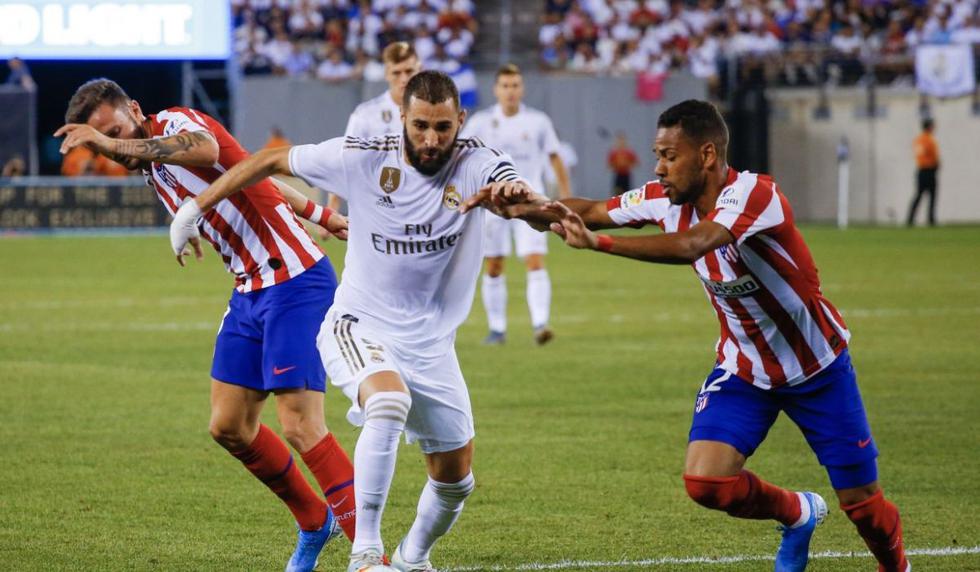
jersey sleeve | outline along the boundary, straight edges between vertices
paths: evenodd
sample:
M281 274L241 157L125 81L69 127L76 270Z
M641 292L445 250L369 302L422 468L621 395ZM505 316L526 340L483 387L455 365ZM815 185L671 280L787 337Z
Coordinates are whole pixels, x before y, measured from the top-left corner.
M362 119L360 119L361 115L356 108L355 110L350 116L344 133L345 137L353 136L354 137L365 137Z
M216 136L214 132L208 127L206 121L192 110L176 108L163 111L157 114L156 118L160 125L160 132L163 137L167 137L186 132L205 132L210 134Z
M621 226L641 227L652 222L664 228L663 220L667 217L670 202L659 183L655 182L650 182L641 187L611 198L606 203L608 213L613 222Z
M765 232L782 224L786 218L775 184L770 178L760 176L754 186L738 186L738 184L723 189L716 203L716 208L706 216L704 220L710 220L723 226L729 230L739 245L754 234Z
M289 165L291 173L302 179L309 185L338 195L348 201L347 169L345 164L344 143L345 137L339 137L324 141L318 144L312 144L293 146L289 152Z
M481 187L494 182L498 182L526 180L520 176L515 167L512 159L508 154L489 148L482 148L480 151L482 156L479 162L479 184Z

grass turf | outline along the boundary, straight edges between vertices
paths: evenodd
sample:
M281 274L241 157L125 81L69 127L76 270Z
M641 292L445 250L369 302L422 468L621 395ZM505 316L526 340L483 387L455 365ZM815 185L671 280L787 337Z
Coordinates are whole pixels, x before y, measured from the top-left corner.
M0 563L2 570L281 570L294 542L293 523L284 507L208 437L208 373L214 335L229 295L230 281L211 251L205 264L178 269L162 236L102 238L19 238L0 241L0 265L4 270L0 317ZM651 265L569 250L553 242L549 265L554 285L553 324L558 338L544 349L533 346L523 293L524 278L517 259L508 262L510 333L505 347L479 346L486 327L480 303L458 333L457 348L473 399L477 425L476 490L455 530L436 547L435 564L448 567L487 567L575 560L611 561L675 557L773 554L779 538L770 522L741 521L699 508L686 498L680 476L694 395L712 364L717 324L691 269ZM980 435L975 426L980 406L980 228L834 230L811 226L804 230L821 272L825 293L843 312L853 333L852 353L877 442L883 486L902 511L909 548L980 546L978 487ZM748 466L766 479L788 487L818 490L835 506L829 483L796 428L782 416ZM416 448L403 447L384 522L385 539L391 549L409 527L425 474ZM812 551L865 551L847 517L834 510L815 536ZM344 421L345 399L336 390L327 392L327 422L351 453L358 433ZM917 570L980 570L980 554L913 558ZM874 570L870 558L813 560L811 571ZM325 549L320 570L344 570L348 543L343 539ZM763 570L772 566L759 561L710 566L710 570ZM327 247L339 267L344 247L332 241ZM660 565L655 570L695 570L697 565ZM271 406L263 421L277 428Z

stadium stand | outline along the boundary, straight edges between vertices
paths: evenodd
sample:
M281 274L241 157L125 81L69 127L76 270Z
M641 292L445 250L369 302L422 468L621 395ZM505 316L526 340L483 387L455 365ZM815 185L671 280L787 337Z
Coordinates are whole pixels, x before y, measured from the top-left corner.
M393 41L411 41L423 62L439 60L442 67L446 58L464 65L472 51L478 28L473 0L232 0L235 50L245 75L278 75L296 77L316 77L328 82L340 82L350 79L380 80L383 76L383 66L379 59L382 49Z

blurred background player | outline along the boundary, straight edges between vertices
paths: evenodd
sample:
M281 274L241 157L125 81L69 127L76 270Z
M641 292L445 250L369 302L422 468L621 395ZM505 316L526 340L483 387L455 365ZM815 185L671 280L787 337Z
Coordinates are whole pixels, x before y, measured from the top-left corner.
M357 526L348 572L360 572L383 562L381 520L394 474L400 434L405 431L408 442L417 442L425 456L428 478L419 500L416 519L392 555L392 566L402 572L436 572L428 559L435 542L452 528L475 485L472 469L474 426L469 394L454 350L456 331L469 313L481 264L484 216L462 216L459 204L485 187L525 188L509 157L474 140L457 138L465 113L460 106L458 90L450 77L442 72L424 71L413 77L406 88L404 135L369 138L339 137L316 144L260 152L231 170L175 216L170 233L178 253L194 233L184 210L206 210L244 185L275 173L297 175L316 188L332 188L344 193L357 224L352 229L345 262L344 279L323 327L319 348L332 383L352 400L347 419L362 427L355 451L355 485L358 511Z
M402 130L401 111L401 103L407 83L422 67L413 45L406 42L395 42L388 45L382 52L382 60L384 64L384 76L389 87L385 92L358 105L348 119L345 135L366 139L392 133L398 133ZM336 195L331 193L328 203L329 208L336 210L340 207L340 198Z
M655 146L657 180L606 201L571 199L520 211L534 220L552 220L551 228L572 247L591 249L648 262L693 265L721 324L716 366L703 383L695 403L684 474L686 490L695 502L738 518L780 521L783 538L776 556L775 572L802 572L807 565L809 543L814 530L827 514L826 502L814 492L791 492L762 480L743 466L765 438L781 410L798 426L827 472L842 508L878 561L880 572L906 572L912 569L905 556L899 510L885 498L878 482L877 447L872 436L848 350L849 332L836 308L822 295L814 259L795 225L792 208L769 176L737 171L727 165L728 130L719 112L708 102L689 99L666 110L659 118ZM597 235L589 230L652 223L661 226L665 235L625 236ZM487 197L487 192L463 206L467 209Z
M913 146L917 168L916 181L916 193L909 209L907 220L907 226L913 226L915 222L915 217L920 201L925 194L929 196L928 217L929 226L936 226L935 207L938 188L938 171L940 162L938 145L933 134L935 122L931 119L924 119L922 123L922 132L916 137Z
M556 175L559 199L571 197L568 175L560 155L560 144L551 121L546 114L522 104L524 89L520 68L509 63L497 71L494 90L498 103L494 106L476 113L466 124L463 135L478 138L490 146L509 154L515 161L518 169L537 192L544 194L544 173L549 162ZM482 279L481 293L490 331L484 342L491 345L505 343L507 326L507 290L503 259L511 253L511 241L516 242L516 254L524 259L527 272L526 296L535 340L539 345L549 342L554 335L549 326L551 298L551 282L543 260L547 251L547 234L533 229L525 222L517 219L507 220L488 212L485 241L486 271Z
M337 281L330 263L295 216L296 212L344 237L347 220L316 205L294 190L282 185L284 198L270 179L263 179L206 214L192 217L237 281L217 337L212 368L210 430L212 437L285 502L298 522L298 544L286 570L295 572L312 570L324 544L338 534L341 526L353 538L354 514L351 461L325 426L323 414L324 369L314 343L325 313L332 303ZM216 120L192 108L173 107L147 117L115 82L97 78L80 86L69 103L66 122L54 135L63 137L62 154L85 147L143 172L171 216L211 183L249 155ZM269 392L276 395L277 412L286 440L298 451L326 495L326 502L311 488L283 441L258 418ZM193 244L197 259L203 256L198 240Z

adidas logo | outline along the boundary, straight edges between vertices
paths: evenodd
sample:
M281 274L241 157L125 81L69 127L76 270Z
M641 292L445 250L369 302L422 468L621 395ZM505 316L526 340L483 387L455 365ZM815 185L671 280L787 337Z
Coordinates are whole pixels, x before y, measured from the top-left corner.
M396 208L390 196L386 195L378 199L376 203L377 206L392 209Z

